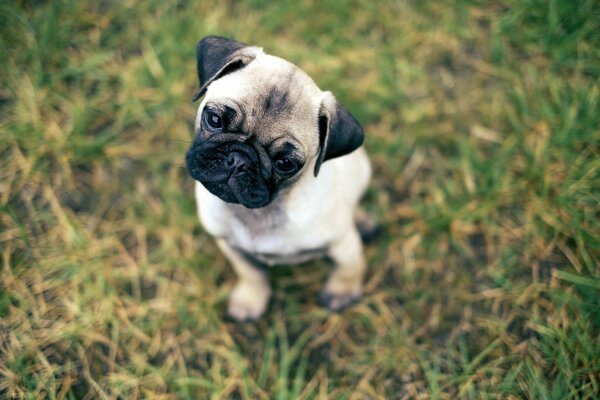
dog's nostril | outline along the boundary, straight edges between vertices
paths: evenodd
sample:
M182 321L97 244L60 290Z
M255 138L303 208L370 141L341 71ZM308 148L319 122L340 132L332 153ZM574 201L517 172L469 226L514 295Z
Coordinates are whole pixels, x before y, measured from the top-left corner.
M232 154L229 154L227 159L226 162L229 167L234 167L244 163L244 162L242 158L239 154L234 153L230 153Z
M250 170L249 162L243 155L236 153L232 153L227 157L226 164L228 169L235 174L246 172Z

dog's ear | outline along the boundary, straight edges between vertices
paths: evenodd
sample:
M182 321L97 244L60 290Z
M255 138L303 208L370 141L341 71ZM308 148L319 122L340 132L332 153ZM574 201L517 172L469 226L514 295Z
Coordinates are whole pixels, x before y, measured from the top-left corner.
M315 178L318 174L322 163L330 159L342 156L350 153L362 145L364 138L364 133L362 128L356 120L335 98L330 92L325 92L325 95L321 103L318 118L319 142L319 151L314 170Z
M208 87L211 83L227 74L242 68L251 62L262 51L260 48L249 46L239 42L218 36L207 36L198 42L197 47L197 69L200 87L194 96L193 101L197 100L204 95Z

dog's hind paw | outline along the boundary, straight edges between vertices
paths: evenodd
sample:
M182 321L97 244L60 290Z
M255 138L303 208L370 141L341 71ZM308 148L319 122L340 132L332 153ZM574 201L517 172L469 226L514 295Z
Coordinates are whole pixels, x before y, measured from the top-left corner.
M370 243L377 239L383 231L382 227L376 219L361 208L358 208L355 213L355 223L357 228L364 243Z
M318 299L321 305L328 308L331 312L339 312L347 308L355 303L360 299L361 295L360 293L342 293L336 294L324 290L320 292Z

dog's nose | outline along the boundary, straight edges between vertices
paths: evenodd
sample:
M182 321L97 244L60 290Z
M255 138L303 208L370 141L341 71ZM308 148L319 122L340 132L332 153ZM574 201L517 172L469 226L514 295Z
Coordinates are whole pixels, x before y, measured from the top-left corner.
M228 156L226 163L228 170L232 176L240 175L250 170L250 161L248 157L243 154L239 152L231 152Z

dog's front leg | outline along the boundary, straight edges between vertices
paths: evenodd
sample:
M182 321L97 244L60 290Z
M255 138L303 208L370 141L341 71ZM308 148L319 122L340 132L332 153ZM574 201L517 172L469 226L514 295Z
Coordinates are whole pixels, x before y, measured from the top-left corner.
M363 280L366 268L366 264L362 244L359 233L356 229L351 229L343 238L331 246L328 252L328 256L335 262L335 268L330 275L326 284L319 296L321 303L326 306L332 311L339 311L359 299L362 293Z
M265 312L271 293L271 289L265 272L251 262L242 254L222 239L217 239L217 243L220 249L229 260L238 276L238 281L234 287L229 297L228 312L229 316L238 321L256 320Z

